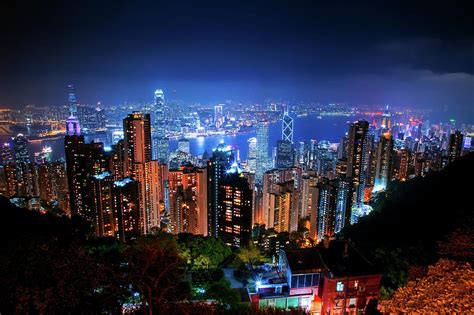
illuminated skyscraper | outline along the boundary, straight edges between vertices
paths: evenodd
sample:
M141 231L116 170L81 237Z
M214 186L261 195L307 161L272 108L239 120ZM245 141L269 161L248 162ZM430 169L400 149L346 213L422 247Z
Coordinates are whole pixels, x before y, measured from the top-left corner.
M293 147L291 142L287 140L278 140L277 143L276 161L276 165L274 165L278 168L289 168L293 166L294 164L294 154Z
M216 105L214 108L214 118L215 126L218 130L224 123L223 108L223 106L221 105Z
M463 144L463 135L460 131L456 130L455 132L450 134L449 138L448 157L448 162L452 162L461 156Z
M115 227L115 234L116 238L123 241L131 237L140 235L139 220L138 183L130 178L125 178L114 182L113 181L112 194L113 213L116 224Z
M326 179L320 186L319 189L318 208L317 213L318 217L317 222L317 237L320 242L327 235L330 239L334 234L335 225L336 219L336 212L337 190L334 181L330 181Z
M0 165L5 165L9 163L14 162L14 155L12 146L10 142L6 142L2 144L0 148Z
M206 169L200 169L190 165L180 167L180 169L169 171L169 189L170 211L171 226L170 231L175 234L182 233L187 233L207 235L207 174Z
M257 144L256 167L256 183L261 185L263 180L263 176L265 172L268 168L268 162L269 158L268 157L269 135L269 125L267 121L262 121L257 124L256 131L257 137Z
M257 147L257 137L253 137L248 139L248 149L247 166L247 170L250 172L254 173L256 171L256 167Z
M354 192L352 199L352 205L358 207L362 207L364 202L364 192L366 179L368 152L367 148L369 124L367 121L361 120L351 124L349 128L348 146L347 167L347 175L352 181Z
M382 132L390 131L391 125L391 114L388 108L388 104L386 107L386 109L382 115L381 128Z
M379 140L377 146L375 155L376 159L375 182L373 190L375 192L380 191L386 189L387 185L391 178L392 165L393 151L393 139L390 133L385 133Z
M219 184L225 173L235 160L235 156L234 152L230 146L226 146L222 141L213 151L213 154L207 164L207 175L208 183L207 181L208 192L207 196L208 200L208 234L211 236L218 237L218 230L219 226L218 219L219 213L218 204Z
M101 237L115 237L115 222L113 214L112 186L113 180L112 174L108 172L103 172L103 173L92 176L90 180L91 193L91 197L95 219L94 224L96 236Z
M158 160L161 163L169 163L169 140L166 136L166 124L165 113L166 113L164 92L160 89L156 89L154 96L154 105L155 109L154 126L153 144L154 148L154 159Z
M236 162L234 162L219 182L218 192L217 223L217 233L216 237L222 240L231 247L242 247L248 245L251 237L252 211L252 205L253 193L246 178L242 174Z
M282 140L287 141L293 144L293 131L294 121L292 117L289 114L287 109L285 109L282 120Z
M183 138L178 140L178 151L184 152L185 153L190 154L190 143L188 139Z
M68 85L69 94L68 95L69 109L69 113L70 117L77 117L77 102L75 94L74 87L71 83L70 85Z
M161 194L160 167L159 162L151 159L152 155L150 120L150 115L138 112L134 112L126 117L123 122L124 128L124 142L125 160L124 162L125 176L130 177L137 181L139 186L139 219L140 229L142 234L150 234L152 230L160 227L160 202L164 199Z

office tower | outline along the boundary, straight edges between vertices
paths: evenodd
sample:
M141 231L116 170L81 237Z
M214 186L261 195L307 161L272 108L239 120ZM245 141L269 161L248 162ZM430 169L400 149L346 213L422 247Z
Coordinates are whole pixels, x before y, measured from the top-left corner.
M300 198L300 192L295 187L293 181L285 181L287 182L273 184L271 189L265 198L268 198L268 224L269 228L273 228L276 232L292 232L297 231L298 227Z
M252 209L252 205L253 193L246 178L242 174L236 162L229 168L219 182L218 190L217 225L217 237L230 246L235 247L248 246L251 237Z
M358 207L362 207L364 203L364 192L366 179L368 152L367 147L369 123L366 121L362 120L352 123L349 128L348 148L347 175L352 181L354 191L352 199L352 205Z
M16 164L25 164L29 163L28 141L26 137L22 134L18 134L17 136L13 138L14 156L14 160Z
M174 234L183 233L187 233L207 235L207 174L206 169L197 168L191 165L187 165L175 170L170 170L168 175L169 181L169 189L170 211L171 226L169 230Z
M257 144L256 167L256 181L257 185L262 185L263 176L265 172L268 168L268 156L269 134L269 125L267 121L262 121L257 123L256 132Z
M15 167L16 171L16 178L17 190L16 196L25 198L29 197L33 197L35 195L34 188L34 178L32 172L34 172L34 167L30 165L29 153L28 148L28 140L23 134L19 134L13 138L14 158Z
M301 183L301 207L300 218L303 219L310 217L311 213L312 205L312 200L311 187L317 186L318 178L314 172L308 172L308 174L302 176Z
M336 162L336 168L335 172L336 178L346 178L347 174L347 159L338 159Z
M317 238L319 242L326 236L330 238L334 235L336 212L337 186L336 188L334 181L330 181L326 179L320 184L319 193L319 200L317 214L318 218L317 229Z
M96 143L84 144L84 135L78 135L74 134L65 136L65 148L66 164L71 214L72 216L79 215L91 222L95 222L94 210L92 206L91 194L89 182L90 177L96 175L103 173L107 168L107 162L103 152L103 143Z
M154 124L154 133L153 137L154 145L154 158L161 163L168 163L169 157L169 140L166 136L166 125L165 112L166 112L164 95L163 90L159 89L155 91L154 98L155 113Z
M92 206L93 204L95 234L99 237L115 237L115 222L113 214L112 187L113 181L113 175L109 172L104 172L99 174L91 176L90 183Z
M59 161L50 163L48 162L38 165L37 164L38 183L40 200L53 207L56 207L63 210L65 213L69 213L67 178L65 164Z
M450 134L449 138L448 155L448 162L452 162L461 156L463 143L463 135L460 131L456 130L455 132Z
M331 177L331 179L334 175L337 160L336 159L336 152L331 148L331 144L327 141L322 141L317 144L316 149L315 155L314 168L320 176Z
M190 143L188 139L182 138L178 140L178 151L184 152L185 153L190 154Z
M247 166L247 170L250 172L254 173L256 171L256 167L257 147L257 137L253 137L248 139L248 149Z
M124 140L122 139L112 146L112 149L109 156L109 168L115 181L122 180L120 179L125 178L125 161L126 157L125 153Z
M123 121L124 135L124 148L125 152L124 169L124 177L130 177L133 173L134 164L148 162L152 160L151 128L150 121L150 114L144 114L140 112L134 112L128 115Z
M403 149L401 150L400 151L400 157L399 176L399 180L401 181L405 181L410 178L409 177L410 156L410 151L407 149Z
M368 191L366 190L372 191L374 185L377 162L377 149L375 141L375 137L374 134L370 133L367 136L367 166L365 186L365 190Z
M235 160L234 153L230 146L226 146L224 143L220 143L213 151L212 157L209 159L207 164L208 180L207 184L208 190L207 199L208 197L208 234L214 237L218 237L218 230L219 226L218 219L219 212L218 205L219 184L225 173L230 167Z
M4 172L5 182L6 186L5 197L10 198L17 196L18 192L18 182L16 172L16 168L15 163L11 162L4 165Z
M214 108L214 117L215 127L218 129L223 125L224 121L223 110L223 106L221 105L216 105Z
M351 181L344 177L335 180L335 184L337 188L336 195L335 223L334 232L338 233L346 226L350 225L351 205L351 198L352 190Z
M140 234L139 217L139 202L138 183L130 178L122 178L124 179L114 181L112 188L112 205L115 224L115 237L122 241L129 239Z
M285 109L282 120L282 138L281 140L287 141L293 144L293 133L294 121L292 117L289 114L287 109Z
M77 102L75 94L74 86L71 84L69 85L68 86L68 93L69 111L69 116L72 117L77 117Z
M134 112L126 117L123 122L124 126L125 177L130 177L138 182L139 190L139 221L140 229L142 234L148 234L160 227L160 203L163 198L161 194L162 188L160 184L160 165L158 161L152 159L151 133L150 122L150 115L138 112Z
M0 165L6 165L9 163L14 162L14 156L13 149L11 143L7 142L6 142L2 144L0 148Z
M393 139L390 133L384 133L380 139L377 145L375 157L376 163L375 178L373 191L375 192L385 190L389 181L391 180L392 163L393 155Z
M388 105L387 105L385 110L382 115L381 126L382 133L383 132L385 132L390 131L391 125L391 114L388 108Z
M338 159L347 159L348 143L348 136L344 136L346 137L341 138L338 148L337 155Z
M293 166L294 164L294 153L293 149L292 144L290 141L286 140L278 140L277 142L276 163L276 167L279 168L289 168Z

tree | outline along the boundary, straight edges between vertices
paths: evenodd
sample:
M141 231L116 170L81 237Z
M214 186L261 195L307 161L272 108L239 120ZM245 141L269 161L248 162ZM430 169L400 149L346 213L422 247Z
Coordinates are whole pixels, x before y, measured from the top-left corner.
M241 262L245 264L249 264L252 266L255 264L259 264L265 261L265 257L264 257L259 249L251 242L248 247L243 247L238 250L236 254L236 258Z
M472 298L472 294L474 279L474 272L468 263L461 263L442 258L439 262L429 268L426 276L417 281L410 281L404 286L397 289L391 299L381 303L383 312L392 313L474 313L474 301Z
M212 237L197 236L190 234L180 234L178 238L178 250L180 255L187 263L190 268L194 270L218 268L225 260L231 256L232 252L229 247L220 240Z
M163 310L171 306L171 302L181 301L190 298L190 287L184 280L185 261L178 254L175 238L162 232L155 235L138 239L125 253L125 257L129 267L128 273L129 281L137 288L148 307L148 314L152 314L155 309Z

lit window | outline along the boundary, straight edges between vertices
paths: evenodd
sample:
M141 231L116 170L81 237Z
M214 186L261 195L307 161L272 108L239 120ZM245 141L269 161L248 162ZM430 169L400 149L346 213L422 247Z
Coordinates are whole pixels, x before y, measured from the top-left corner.
M337 282L336 285L336 290L337 292L341 292L344 291L344 286L343 282Z

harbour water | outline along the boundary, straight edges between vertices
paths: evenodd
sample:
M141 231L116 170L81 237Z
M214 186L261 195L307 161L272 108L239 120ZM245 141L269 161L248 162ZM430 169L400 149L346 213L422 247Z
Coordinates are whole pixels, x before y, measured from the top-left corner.
M315 138L317 141L326 140L332 142L339 142L340 138L344 136L348 129L348 122L355 120L355 117L339 116L325 116L319 119L314 115L303 117L294 117L294 141L296 145L300 141L308 141ZM248 145L247 140L252 137L255 137L255 132L240 134L233 136L222 136L200 137L189 139L190 143L190 150L193 155L202 155L206 150L210 155L213 149L223 140L227 144L235 146L239 151L241 161L247 158ZM43 146L50 146L53 151L53 160L59 159L64 157L64 142L63 137L59 137L52 140L44 140L40 142L29 143L29 149L32 157L35 152L40 152ZM269 135L269 150L276 145L276 141L281 139L281 122L270 124ZM177 140L170 140L170 150L177 150ZM93 137L86 136L86 141L90 141Z

